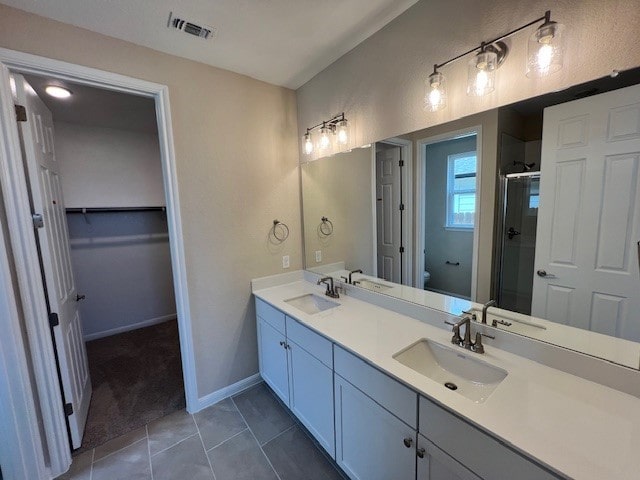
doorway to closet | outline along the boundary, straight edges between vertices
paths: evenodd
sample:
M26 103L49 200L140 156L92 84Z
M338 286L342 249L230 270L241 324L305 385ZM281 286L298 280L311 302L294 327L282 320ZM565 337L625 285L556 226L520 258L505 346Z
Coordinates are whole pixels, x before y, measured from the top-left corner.
M33 213L43 211L42 228L35 222L41 265L69 428L70 443L78 452L93 448L162 416L185 407L185 399L162 171L154 100L38 76L14 74L12 78L12 92L17 103L25 107L26 122L20 122L21 144ZM69 93L63 98L51 97L46 90L52 85L66 88Z

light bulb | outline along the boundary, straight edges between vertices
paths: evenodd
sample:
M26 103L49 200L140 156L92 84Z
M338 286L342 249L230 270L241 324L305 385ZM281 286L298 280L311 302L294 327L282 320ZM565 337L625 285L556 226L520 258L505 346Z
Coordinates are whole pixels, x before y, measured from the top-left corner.
M425 84L425 103L424 107L426 110L435 111L442 109L446 106L446 84L444 74L437 72L434 67L434 73L431 74Z
M488 76L486 70L479 70L476 75L476 79L475 83L476 93L477 96L482 96L487 88L488 82Z
M336 131L337 141L338 144L343 146L348 144L349 138L349 127L346 119L338 122Z
M309 132L307 132L304 136L304 150L305 154L310 155L313 151L314 148L311 139Z
M529 77L538 78L546 76L560 70L563 65L564 43L564 25L551 21L547 21L534 32L529 39L528 44L527 69L526 74Z
M72 95L71 91L65 88L58 86L50 85L45 88L46 93L52 97L61 99L68 98Z
M326 127L322 127L320 131L320 134L319 147L321 150L325 150L329 148L331 145L331 140L329 136L329 129Z
M479 53L470 60L468 70L468 78L467 93L472 96L483 96L493 91L495 87L495 71L497 68L497 54L493 51L486 50Z

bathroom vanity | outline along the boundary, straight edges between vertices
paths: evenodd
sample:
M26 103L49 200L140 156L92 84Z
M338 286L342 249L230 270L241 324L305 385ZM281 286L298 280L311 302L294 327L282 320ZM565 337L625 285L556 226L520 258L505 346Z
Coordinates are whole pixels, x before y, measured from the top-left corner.
M451 343L451 328L443 322L458 321L457 317L434 309L422 308L422 320L357 298L357 292L350 285L336 300L326 297L324 287L298 276L254 280L260 367L260 375L351 479L431 479L625 479L636 478L640 469L640 398L549 367L492 345L491 338L484 339L485 354L474 353ZM490 330L472 321L473 334Z

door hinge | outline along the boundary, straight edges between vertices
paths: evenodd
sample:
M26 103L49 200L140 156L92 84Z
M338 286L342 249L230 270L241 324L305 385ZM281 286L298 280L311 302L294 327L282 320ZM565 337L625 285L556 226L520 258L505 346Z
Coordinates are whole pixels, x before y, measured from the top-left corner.
M44 226L43 214L32 214L33 225L35 229L43 228Z
M399 207L400 212L401 211L404 211L405 210L405 206L402 202Z
M399 167L404 167L405 163L404 164L404 160L400 159L402 160L399 160Z
M17 122L26 122L27 120L27 114L25 106L19 105L15 105L16 118Z
M399 250L400 253L404 253L405 251L405 249L402 245L399 249Z
M64 411L66 416L71 416L74 412L72 403L65 403L64 406Z
M59 318L57 313L53 312L52 312L50 313L49 314L49 322L51 327L55 327L59 325Z

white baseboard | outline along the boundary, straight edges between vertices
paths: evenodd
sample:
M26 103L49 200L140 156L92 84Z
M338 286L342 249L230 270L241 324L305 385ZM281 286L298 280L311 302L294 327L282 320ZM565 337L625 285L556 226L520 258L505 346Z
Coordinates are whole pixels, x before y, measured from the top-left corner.
M189 411L189 413L194 413L219 402L227 398L237 394L261 382L263 380L258 372L256 374L241 380L233 384L199 398L197 404L197 411Z
M166 321L177 319L177 314L171 314L146 320L132 324L123 326L108 330L89 334L82 336L85 342L121 333L141 328L146 327L165 322Z

